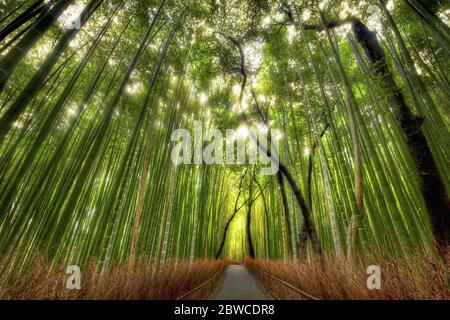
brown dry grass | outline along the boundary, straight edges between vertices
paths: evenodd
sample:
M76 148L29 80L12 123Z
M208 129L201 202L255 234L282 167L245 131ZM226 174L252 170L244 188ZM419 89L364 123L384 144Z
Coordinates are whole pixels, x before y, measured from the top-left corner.
M198 261L191 265L186 262L168 263L157 271L154 263L144 260L137 263L132 273L128 272L127 265L113 267L108 274L100 277L96 270L94 262L88 267L81 270L81 290L67 290L66 285L67 277L66 266L51 269L51 263L37 258L34 264L29 270L16 275L7 275L0 269L0 299L29 300L168 300L175 299L199 285L219 272L219 276L215 278L195 293L185 299L203 299L211 293L225 266L231 262L227 261Z
M356 299L361 300L373 299L392 300L406 300L425 299L450 300L449 271L450 254L448 254L445 263L428 258L420 257L414 257L409 260L383 256L373 257L367 257L360 262L350 264L343 259L332 257L325 258L323 264L318 261L296 263L292 261L265 261L247 260L246 264L263 284L279 299L294 300L304 298L297 293L276 281L264 275L263 272L270 274L319 299L334 300ZM368 290L366 281L369 276L366 272L369 265L377 265L381 267L381 290Z

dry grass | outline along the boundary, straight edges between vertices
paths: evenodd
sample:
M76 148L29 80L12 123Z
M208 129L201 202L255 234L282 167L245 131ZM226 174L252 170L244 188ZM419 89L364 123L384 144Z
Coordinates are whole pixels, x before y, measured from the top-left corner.
M33 267L19 275L14 275L7 277L5 273L0 271L0 299L31 300L167 300L176 299L223 270L229 261L198 261L191 265L187 262L167 263L164 267L157 270L154 263L145 260L138 263L132 273L128 272L127 266L116 266L106 275L100 277L95 267L95 263L81 271L81 290L67 290L66 285L67 277L65 265L51 270L51 263L37 258ZM211 293L219 276L185 299L203 299Z
M246 264L263 284L280 299L291 300L302 299L302 296L271 278L264 276L263 272L270 274L320 299L334 300L357 299L362 300L371 299L394 300L407 300L424 299L450 300L449 271L450 253L445 263L422 257L415 257L408 260L382 256L365 258L363 262L349 264L345 260L327 256L322 264L317 261L299 263L283 261L265 261L247 260ZM368 290L366 281L369 276L366 272L369 265L377 265L381 267L381 290Z

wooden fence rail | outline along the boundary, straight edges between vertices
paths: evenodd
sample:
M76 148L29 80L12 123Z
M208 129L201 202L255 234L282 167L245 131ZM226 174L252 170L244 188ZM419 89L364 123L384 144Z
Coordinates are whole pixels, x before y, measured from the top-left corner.
M311 295L306 292L295 287L287 282L276 277L265 272L263 272L263 275L276 281L282 284L288 288L294 291L304 297L310 300L319 300L319 299ZM271 293L272 295L274 294L272 293Z
M207 284L217 277L219 275L221 275L224 269L222 268L218 271L212 276L202 283L186 293L175 299L177 300L181 300L187 297L196 292L202 288Z

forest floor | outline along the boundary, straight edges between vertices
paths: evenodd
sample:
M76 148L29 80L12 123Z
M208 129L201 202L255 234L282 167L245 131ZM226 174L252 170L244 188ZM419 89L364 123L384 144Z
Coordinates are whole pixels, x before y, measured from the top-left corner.
M28 265L20 272L8 265L0 265L0 299L39 300L162 300L171 299L204 300L266 300L274 298L284 300L302 300L306 297L300 291L320 300L377 299L395 300L424 299L437 299L450 300L450 254L444 259L427 258L419 255L406 258L402 257L376 256L361 257L359 262L351 262L332 256L325 256L322 262L314 259L299 261L246 260L244 266L228 260L197 261L192 264L188 261L168 262L163 266L142 258L131 272L126 264L112 266L108 273L101 276L95 261L81 269L80 282L81 286L80 290L73 290L68 288L69 279L65 265L57 265L37 255L33 264ZM368 266L378 265L381 270L381 288L377 290L370 290L367 285L370 275L367 271Z
M306 298L302 293L306 293L316 299L323 300L367 300L413 300L417 299L434 300L450 300L450 253L444 260L417 256L412 256L408 258L383 256L374 256L362 258L359 262L350 263L343 258L325 257L322 263L314 259L299 262L293 261L246 260L246 266L255 277L276 299L287 300L296 300ZM371 282L371 274L368 270L368 266L378 266L380 270L380 287L369 289L369 282ZM286 283L299 290L297 291L289 288Z
M217 281L225 268L231 262L226 260L209 261L205 260L197 261L192 264L188 261L168 262L162 267L150 260L141 259L131 272L126 264L113 266L106 275L100 276L94 261L91 265L81 268L80 282L81 288L73 290L67 288L67 284L70 280L66 272L66 265L52 266L52 261L47 261L36 255L35 263L21 272L8 271L8 265L0 265L0 300L130 300L173 300L182 296L210 279L205 285L189 295L186 299L202 300L208 297L217 285Z
M270 300L272 299L266 292L264 288L254 277L244 265L230 265L226 267L224 276L209 299L210 300Z

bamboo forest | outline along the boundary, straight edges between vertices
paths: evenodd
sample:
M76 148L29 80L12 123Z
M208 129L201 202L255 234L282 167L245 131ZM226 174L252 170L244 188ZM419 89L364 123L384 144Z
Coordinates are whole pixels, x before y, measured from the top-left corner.
M253 285L260 289L248 298L292 300L359 299L450 299L450 163L450 2L443 0L23 0L0 0L0 299L9 300L113 300L236 299Z

